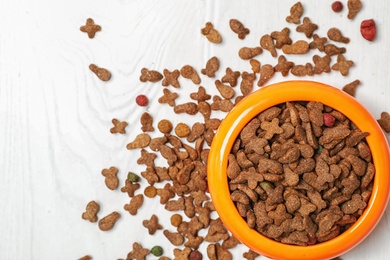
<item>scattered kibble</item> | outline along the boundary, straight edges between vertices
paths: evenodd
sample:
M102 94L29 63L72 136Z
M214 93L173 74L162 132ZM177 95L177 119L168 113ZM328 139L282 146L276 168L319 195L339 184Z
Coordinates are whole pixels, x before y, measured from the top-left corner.
M136 99L136 104L140 106L147 106L149 102L149 101L146 95L141 94L137 96Z
M360 31L363 38L369 41L373 41L375 39L376 35L376 25L374 20L373 19L369 19L361 22Z
M336 1L332 3L331 7L333 11L337 13L342 11L343 10L343 6L342 2L338 1Z

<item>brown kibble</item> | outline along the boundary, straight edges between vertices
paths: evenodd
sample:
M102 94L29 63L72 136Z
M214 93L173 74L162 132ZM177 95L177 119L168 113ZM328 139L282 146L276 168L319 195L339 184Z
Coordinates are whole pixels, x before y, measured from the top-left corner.
M82 257L77 260L90 260L93 258L89 255L86 255Z
M290 29L286 27L287 28L285 28L279 32L277 31L272 32L270 36L275 40L275 47L279 49L280 49L285 45L289 45L292 43L292 39L289 37L290 31Z
M187 141L192 142L193 142L199 138L201 136L202 136L205 130L205 128L204 124L200 123L201 122L197 122L193 124L190 134L187 137Z
M134 244L133 242L133 250L128 254L126 259L131 260L129 259L141 260L145 259L145 258L150 252L150 250L142 247L139 243L135 242Z
M125 210L127 211L132 215L136 215L138 211L138 210L143 204L144 198L143 194L139 194L132 197L129 204L125 204L124 207Z
M160 204L165 204L167 203L169 199L173 198L175 195L175 194L171 189L172 186L168 183L166 183L164 187L165 188L158 188L157 191L157 195L160 196Z
M117 133L121 134L125 134L126 133L125 129L128 125L128 123L124 121L119 121L119 120L115 118L113 119L112 120L112 124L114 125L110 130L111 133L113 134Z
M354 62L350 60L346 60L344 56L341 54L339 54L337 58L337 63L332 66L332 69L340 72L343 76L347 76L349 72L350 66L351 68L354 64Z
M345 86L341 89L345 92L354 97L355 97L356 90L359 85L360 85L360 80L354 80L354 81L345 85Z
M80 27L80 31L85 32L87 33L89 38L91 39L95 37L96 32L101 31L101 26L95 24L93 19L92 18L88 18L86 21L86 25Z
M89 68L99 79L103 81L107 81L110 80L111 76L111 74L107 69L98 67L98 66L94 64L90 64L89 67Z
M183 77L189 79L195 84L200 84L201 80L197 72L193 67L189 65L186 65L181 68L180 72Z
M184 138L182 137L187 137L190 133L191 132L190 128L187 124L183 123L180 123L176 125L175 130L175 134L179 137Z
M273 66L269 64L264 64L266 65L261 66L260 72L260 76L259 80L257 84L258 86L262 86L267 82L274 76L275 72L274 68Z
M387 112L382 112L381 115L380 119L377 120L378 123L386 133L390 133L390 114Z
M116 222L120 217L120 215L119 213L114 211L115 212L113 212L101 219L98 223L99 229L103 231L107 231L113 228Z
M258 60L254 59L251 59L250 62L250 64L252 68L253 73L259 73L260 71L261 64Z
M152 132L154 131L154 127L152 126L153 122L153 118L148 112L144 112L141 116L140 120L141 126L141 130L144 132Z
M141 71L140 81L143 82L148 82L146 81L152 82L156 82L160 81L163 77L163 75L159 72L155 70L150 70L146 68L142 68Z
M290 9L290 15L286 17L286 21L290 23L299 24L300 22L300 18L302 15L304 10L302 5L301 2L296 2Z
M117 188L119 181L117 176L118 170L117 168L112 166L108 169L103 169L101 173L105 178L105 183L108 188L112 190L114 190Z
M211 105L211 109L214 110L219 110L223 112L229 112L234 106L234 104L228 99L222 99L218 96L214 96L213 98L213 102Z
M135 139L131 142L126 145L127 149L130 150L140 148L144 148L148 146L150 142L151 139L149 135L145 133L140 133L142 134L137 135Z
M230 25L231 30L237 34L239 39L244 39L250 32L250 30L244 27L244 26L239 20L235 19L231 19L229 22L229 27Z
M154 161L157 156L155 153L151 153L145 150L146 149L141 149L141 157L138 158L137 161L138 164L143 164L149 167L155 168L154 167ZM128 177L129 180L134 182L135 181L130 178L132 175L128 175Z
M314 75L313 66L311 63L306 63L306 65L294 65L291 69L291 74L295 75L296 76L310 76Z
M222 37L219 32L215 29L214 28L212 23L211 22L207 22L205 25L205 27L201 29L201 33L206 36L206 37L210 42L214 43L218 43L222 42Z
M197 104L193 102L188 102L186 103L185 103L177 105L174 106L174 112L177 114L185 113L191 115L196 115L194 114L198 113Z
M159 131L164 134L168 134L172 131L173 127L171 122L170 121L166 119L163 119L159 121L158 126Z
M313 59L314 65L315 63L313 70L315 74L319 74L323 72L328 73L331 71L330 67L330 63L331 59L330 56L326 55L322 57L318 56L319 55L314 55L312 59Z
M340 30L338 28L332 27L334 28L329 29L327 33L327 35L329 39L337 42L348 43L350 42L350 39L346 37L344 37Z
M366 202L363 201L361 195L357 194L353 194L351 200L344 202L341 206L342 211L346 214L352 214L356 212L360 209L364 209L367 205Z
M325 43L327 42L327 38L325 37L320 37L316 34L314 34L313 37L313 41L309 44L309 48L312 49L317 49L322 52L323 51L325 50Z
M128 195L129 197L133 197L136 190L138 190L140 188L140 184L138 183L133 183L127 179L126 178L125 185L125 186L121 188L121 192L125 192L129 194Z
M250 249L248 249L248 251L243 253L243 258L244 258L248 260L254 260L259 256L261 255L259 254L254 251Z
M158 218L154 213L149 220L142 220L144 221L142 223L144 227L148 229L148 233L151 235L155 234L156 231L159 230L163 229L162 225L159 224L159 222Z
M198 89L198 91L190 94L190 98L198 102L198 103L203 101L207 101L207 100L211 99L211 95L207 94L205 88L203 86L199 86Z
M171 245L179 246L183 244L184 243L184 239L182 235L180 233L176 232L172 232L168 230L164 230L163 233L166 238L173 244Z
M282 55L280 55L278 59L278 63L275 67L275 72L280 72L284 77L287 76L290 70L290 69L294 67L294 63L292 62L287 61L287 59Z
M298 40L298 41L290 45L285 45L282 47L282 51L286 54L304 54L308 52L309 50L309 45L306 41L302 40Z
M182 250L181 250L177 248L176 248L173 250L174 254L174 259L178 259L177 260L181 259L185 260L189 259L189 257L191 253L191 248L187 247L186 247Z
M326 44L324 50L325 54L328 54L326 55L331 56L345 53L346 52L346 48L342 47L337 47L336 45L329 43L330 44Z
M178 98L178 94L176 92L172 92L168 89L164 88L163 91L164 95L159 98L158 101L161 105L162 104L166 103L172 107L175 106L175 99Z
M306 16L303 20L303 22L301 25L297 26L296 30L297 32L301 32L305 34L307 38L311 38L313 34L314 31L318 29L318 27L316 24L312 23L310 19L307 17Z
M178 78L180 75L180 74L179 70L173 70L172 72L167 69L165 69L163 70L164 78L162 82L162 86L168 86L170 85L176 88L180 88L180 84L178 80Z
M206 75L211 78L215 77L215 73L219 68L220 64L219 59L215 56L208 60L206 64L206 68L202 69L201 72L202 74Z
M146 187L144 191L144 195L149 198L154 198L157 194L157 189L153 186L149 186L147 187Z
M347 14L348 19L354 19L357 14L360 10L362 6L362 4L360 0L348 0L347 7L348 5L348 16Z
M241 74L242 80L240 86L241 93L245 96L252 92L253 90L254 80L255 82L256 77L255 73L252 73L244 72Z
M228 99L234 98L235 92L232 87L228 86L229 85L224 85L221 81L217 80L216 79L215 84L217 89L223 98Z
M275 46L272 37L268 34L266 34L262 36L260 40L260 45L263 49L267 50L271 53L272 57L277 57L277 54Z
M86 211L82 214L82 218L91 222L96 222L98 218L97 215L100 209L100 207L98 203L94 201L90 201L87 205L86 207Z
M238 71L233 71L230 67L226 68L226 74L222 77L221 81L224 83L229 83L231 87L235 87L237 85L237 81L241 73Z
M260 54L264 51L263 50L261 47L252 47L254 48L246 47L242 47L239 51L238 55L239 55L240 58L244 60L248 60L251 59Z
M198 105L197 109L199 113L203 115L204 119L206 120L210 119L211 113L211 106L208 102L202 101L203 102L199 102Z

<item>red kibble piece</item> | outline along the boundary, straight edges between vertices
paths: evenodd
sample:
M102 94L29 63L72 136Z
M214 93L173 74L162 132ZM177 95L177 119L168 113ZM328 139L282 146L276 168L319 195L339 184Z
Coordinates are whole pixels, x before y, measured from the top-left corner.
M333 11L337 13L342 11L343 7L343 5L340 1L336 1L332 3L331 7Z
M147 106L148 104L148 99L145 95L141 94L142 95L138 95L136 98L136 103L140 106Z
M189 260L202 260L203 258L202 254L197 250L193 250L190 254L189 256Z
M370 20L366 20L362 21L360 29L361 34L363 37L364 38L369 41L373 41L375 39L376 33L376 25L374 20L372 19L368 19Z
M326 113L324 113L324 125L328 127L333 127L333 126L335 122L335 117L330 114Z

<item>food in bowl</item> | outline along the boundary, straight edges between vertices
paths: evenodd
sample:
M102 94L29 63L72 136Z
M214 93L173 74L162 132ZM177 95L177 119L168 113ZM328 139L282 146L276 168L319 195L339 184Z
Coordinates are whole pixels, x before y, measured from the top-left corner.
M246 221L249 227L256 230L266 237L288 244L306 246L327 241L336 237L352 226L362 214L370 198L375 171L370 149L365 140L369 133L360 131L347 117L338 111L319 102L307 101L284 102L269 108L262 112L243 127L236 140L228 157L227 175L229 180L230 195L239 213Z
M221 123L215 136L208 156L208 184L213 203L222 221L232 234L244 244L254 251L272 259L329 259L342 255L356 246L368 236L380 220L388 203L390 187L390 157L387 139L375 119L356 99L337 88L316 82L308 81L286 81L264 87L247 96L230 111ZM267 237L256 230L249 227L247 222L240 214L232 199L227 172L229 155L234 147L235 142L243 128L254 118L267 109L287 102L298 103L302 101L309 102L320 102L326 107L333 108L347 117L359 131L370 133L365 138L371 152L372 162L375 167L375 173L372 184L371 196L361 215L352 226L337 236L327 241L306 246L285 244Z

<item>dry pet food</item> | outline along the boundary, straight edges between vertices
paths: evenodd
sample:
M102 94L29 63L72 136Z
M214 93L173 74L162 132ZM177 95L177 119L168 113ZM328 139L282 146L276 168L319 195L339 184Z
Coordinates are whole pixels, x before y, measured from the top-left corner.
M306 16L303 20L303 22L301 25L297 26L296 30L297 32L301 32L305 34L307 38L311 38L313 34L314 31L318 29L318 27L316 24L312 23L310 19L307 17Z
M270 238L283 243L302 246L325 242L339 235L349 228L360 216L367 205L371 191L375 168L371 160L371 154L365 139L368 133L360 131L341 113L318 102L288 102L267 109L251 120L242 130L237 139L238 147L234 148L229 156L227 171L232 200L235 204L239 213L247 222L249 227Z
M149 101L146 95L141 94L137 96L136 99L136 104L140 106L147 106L149 102Z
M360 30L361 34L365 39L369 41L373 41L375 39L376 35L376 25L374 20L372 19L368 19L370 20L365 20L361 22Z
M297 2L297 3L293 5L290 9L290 15L286 17L286 21L290 23L299 24L300 22L300 18L302 15L304 10L302 5L301 2Z
M337 57L337 63L335 63L332 67L332 69L340 72L343 76L347 76L349 72L350 66L351 68L354 64L354 62L350 60L346 60L344 56L341 54L340 53Z
M338 1L336 1L332 3L331 7L333 11L337 13L342 11L343 10L343 6L342 2Z
M132 247L133 247L133 250L128 254L126 259L130 260L131 259L145 259L146 256L150 254L150 250L142 247L139 243L135 242Z
M348 19L354 19L357 14L360 10L362 6L362 4L360 0L348 0L347 4L348 10L348 16L347 14Z
M114 125L110 130L110 132L114 134L117 133L121 134L125 134L126 132L125 128L128 126L128 123L124 121L119 121L119 120L114 118L113 120L112 118L112 124Z
M215 56L208 60L206 64L206 68L202 69L201 72L204 75L206 75L211 78L215 77L215 73L219 68L220 64L219 59Z
M195 84L200 84L201 80L197 72L193 67L189 65L186 65L181 68L180 72L182 76L183 77L189 79Z
M387 112L382 112L381 114L381 118L377 120L379 124L386 133L390 133L390 114Z
M250 30L244 27L244 26L239 20L235 19L231 19L229 22L229 27L230 25L231 30L237 34L239 39L244 39L250 32Z
M180 88L180 84L178 80L179 75L180 77L180 71L178 70L170 71L167 69L165 69L163 70L164 78L162 82L162 86L168 86L170 85L176 88Z
M119 213L114 211L100 220L99 219L98 225L100 230L105 231L107 231L113 228L116 222L120 217L120 215Z
M141 70L140 81L143 82L148 82L146 81L153 82L157 82L163 79L163 75L159 72L155 70L150 70L146 68L142 68Z
M98 218L97 217L97 213L99 212L100 208L99 204L98 203L94 201L90 201L87 205L86 207L86 211L82 214L82 218L91 222L96 222Z
M107 69L98 67L98 66L94 64L90 64L89 67L89 68L99 79L103 81L107 81L110 80L111 76L111 74Z
M205 27L201 29L201 33L206 36L206 37L210 42L214 43L218 43L222 42L222 37L219 32L215 29L214 28L212 23L211 22L207 22L205 25Z
M117 168L112 166L108 169L103 169L101 173L105 178L105 183L108 188L112 190L115 190L117 187L119 183L119 180L117 176L118 172L118 170Z
M99 31L101 31L101 26L95 24L93 19L92 18L88 18L86 22L86 25L80 27L80 31L84 32L88 33L87 34L90 39L94 38L95 34Z

